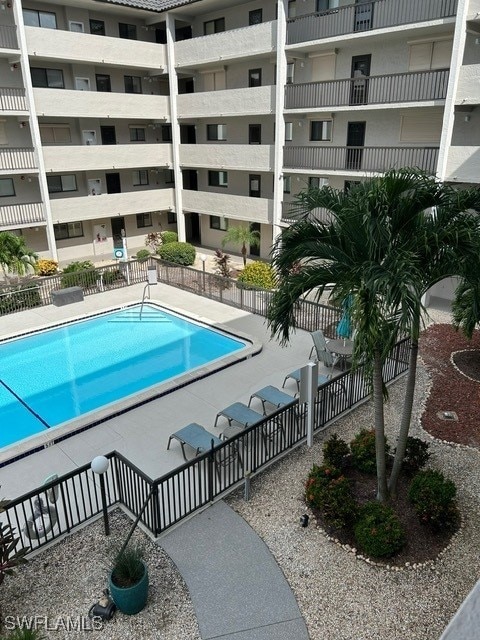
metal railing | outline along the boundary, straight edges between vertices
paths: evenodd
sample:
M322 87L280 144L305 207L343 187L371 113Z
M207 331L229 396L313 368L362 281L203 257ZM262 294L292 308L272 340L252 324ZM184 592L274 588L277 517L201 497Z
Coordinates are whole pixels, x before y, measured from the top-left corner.
M322 12L309 14L289 19L287 23L287 44L292 44L365 31L452 17L456 15L457 5L457 0L374 0L370 2L364 2L340 7Z
M25 88L0 87L0 111L26 111L27 109L25 93Z
M347 146L343 147L319 146L285 146L284 151L284 159L283 163L285 168L317 170L337 170L383 172L393 168L416 167L432 174L436 172L439 149L438 147L361 147Z
M27 224L32 225L45 222L46 218L42 203L38 202L26 203L0 206L0 228L14 225L23 226Z
M285 109L333 107L350 105L354 106L370 104L383 104L440 100L445 99L448 85L449 69L423 71L354 78L346 79L285 85Z
M0 25L0 48L11 49L18 49L17 30L16 26Z
M32 170L37 168L37 164L36 162L33 148L9 148L0 149L0 171L23 170Z
M107 508L117 505L123 505L134 519L142 513L140 520L152 536L157 536L204 506L234 489L245 479L247 473L257 473L305 441L307 430L305 407L297 400L267 416L260 422L247 428L204 453L154 481L116 451L106 454L111 463L104 477ZM35 550L70 532L75 528L102 513L101 492L90 466L85 465L53 481L10 502L5 509L6 522L21 534L18 549ZM368 399L370 392L360 366L354 371L345 372L320 387L314 400L314 432L321 431L335 420ZM396 344L384 366L385 383L391 383L408 369L410 342L404 338ZM148 499L147 509L141 512Z

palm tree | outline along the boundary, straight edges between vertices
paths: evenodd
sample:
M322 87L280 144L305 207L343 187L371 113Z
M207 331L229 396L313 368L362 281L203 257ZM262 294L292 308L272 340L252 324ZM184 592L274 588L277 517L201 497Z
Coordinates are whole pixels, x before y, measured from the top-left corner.
M0 232L0 264L6 281L8 278L8 272L21 276L25 275L28 271L32 270L37 258L37 254L31 250L26 246L25 239L21 236L6 232Z
M241 245L241 255L242 253L244 268L246 265L247 245L258 247L260 244L260 232L253 230L248 226L241 225L229 227L222 241L222 246L225 246L229 242L234 244Z
M269 322L273 335L278 335L283 342L288 341L290 330L295 327L295 312L298 301L304 293L315 290L319 300L327 283L335 283L331 295L333 299L340 300L351 294L352 306L351 310L352 324L356 331L354 367L362 357L365 368L365 378L371 389L374 403L377 461L378 500L384 501L388 494L385 469L384 400L387 394L382 375L383 365L398 336L408 334L416 338L417 349L422 306L421 301L428 278L429 286L447 274L461 271L462 267L455 262L460 253L452 250L454 222L442 240L435 238L435 225L439 226L447 209L446 203L453 201L453 193L429 176L411 169L404 169L365 181L347 193L330 188L310 189L300 194L297 200L301 217L276 240L273 252L273 263L279 274L279 289L273 296L269 312ZM480 247L480 237L474 215L465 214L456 221L467 225L461 244L473 260L472 246ZM317 208L326 208L330 213L330 221L322 222L309 218L308 213ZM440 216L429 216L424 213L436 205ZM408 392L413 394L415 376L409 378ZM479 265L480 253L478 249L472 266ZM425 276L425 264L430 261L430 272Z

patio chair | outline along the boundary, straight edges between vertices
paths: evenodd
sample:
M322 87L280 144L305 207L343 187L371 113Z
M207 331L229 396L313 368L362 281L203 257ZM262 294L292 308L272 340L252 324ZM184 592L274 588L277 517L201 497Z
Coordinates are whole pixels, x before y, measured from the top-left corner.
M284 388L287 380L292 379L296 382L297 386L297 393L299 392L300 388L301 373L301 369L297 369L286 375L282 384L282 388ZM331 374L327 375L319 374L318 377L317 384L318 388L326 383L332 378Z
M273 405L277 409L295 402L295 398L273 386L269 385L252 394L247 407L250 407L251 403L254 398L258 398L262 402L262 406L264 415L267 415L265 404L266 403Z
M317 330L310 334L314 343L311 349L309 357L311 359L315 354L317 357L318 360L319 353L323 351L327 351L327 340L324 335L322 330Z
M170 448L171 440L175 439L180 443L184 459L187 461L185 450L185 444L195 450L195 456L196 456L210 449L212 445L212 440L214 446L222 444L222 440L208 431L202 426L197 423L191 423L170 435L167 446L167 450Z
M218 419L222 416L226 418L228 422L228 428L219 436L226 437L231 433L232 422L238 423L243 428L247 428L265 420L266 416L255 411L248 406L241 402L236 402L229 406L218 412L215 422L215 428L217 425ZM267 425L263 425L261 434L266 447L278 430L276 429L272 432L271 428ZM285 432L284 427L280 420L276 419L275 420L283 436L285 439Z

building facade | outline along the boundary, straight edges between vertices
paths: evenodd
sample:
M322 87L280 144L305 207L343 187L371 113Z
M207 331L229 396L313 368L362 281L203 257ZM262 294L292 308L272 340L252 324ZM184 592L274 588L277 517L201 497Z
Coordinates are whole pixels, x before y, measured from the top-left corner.
M180 239L214 248L220 247L228 225L248 224L261 233L260 248L249 248L252 255L268 258L273 239L291 219L291 204L296 194L310 184L348 189L351 184L394 167L417 166L457 185L480 183L480 0L379 0L350 2L343 0L67 0L60 3L32 0L0 0L0 229L23 234L30 249L64 263L75 259L109 259L125 235L130 255L143 247L147 232L177 229Z

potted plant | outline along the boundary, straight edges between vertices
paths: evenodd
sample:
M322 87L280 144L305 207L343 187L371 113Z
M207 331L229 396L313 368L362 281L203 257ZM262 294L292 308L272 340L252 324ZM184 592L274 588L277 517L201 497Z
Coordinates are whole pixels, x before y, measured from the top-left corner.
M138 546L128 546L115 555L113 566L109 579L109 588L111 596L115 604L120 611L126 614L131 615L138 613L145 607L147 601L149 580L147 567L143 560L143 549Z

